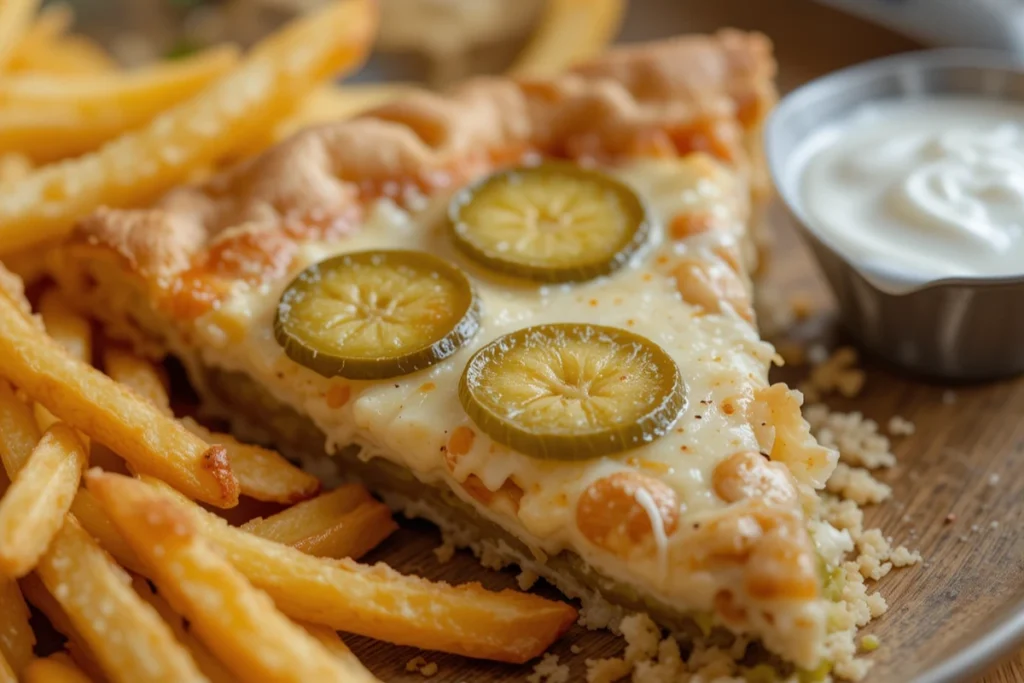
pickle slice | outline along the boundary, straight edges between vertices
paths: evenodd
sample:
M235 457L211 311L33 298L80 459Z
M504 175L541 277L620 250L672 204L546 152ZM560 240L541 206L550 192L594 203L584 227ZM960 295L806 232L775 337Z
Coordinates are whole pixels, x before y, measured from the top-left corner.
M584 460L625 450L647 443L666 433L685 406L685 392L678 365L660 346L642 337L618 328L571 323L543 325L520 330L501 337L481 349L471 358L460 381L459 394L464 409L478 427L496 441L530 456L553 460Z
M308 267L291 282L280 299L274 325L275 337L290 359L326 377L338 376L354 379L380 379L409 374L447 358L475 334L479 326L478 304L470 281L460 269L426 252L400 250L346 253Z
M455 245L471 258L497 272L542 282L554 283L586 280L611 273L625 264L642 246L649 234L649 224L644 204L633 190L623 183L602 173L566 163L548 163L499 172L457 193L449 208L449 220Z

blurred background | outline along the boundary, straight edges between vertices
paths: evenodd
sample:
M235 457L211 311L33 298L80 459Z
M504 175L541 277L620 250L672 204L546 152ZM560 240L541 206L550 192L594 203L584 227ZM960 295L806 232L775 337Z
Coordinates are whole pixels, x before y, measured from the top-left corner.
M442 86L472 74L501 72L511 64L550 12L602 14L602 28L619 42L631 42L730 25L764 31L774 38L783 65L798 69L797 74L784 73L783 88L791 76L800 77L800 56L788 60L787 49L816 55L815 73L853 61L914 46L919 42L993 47L1024 52L1024 3L1013 0L677 0L380 0L382 13L381 30L373 59L353 80L403 80ZM249 45L294 14L320 4L324 0L69 0L80 20L77 29L99 39L125 64L136 64L159 58L180 56L227 39ZM860 21L850 19L851 14L894 31L855 30ZM897 32L910 38L895 38Z

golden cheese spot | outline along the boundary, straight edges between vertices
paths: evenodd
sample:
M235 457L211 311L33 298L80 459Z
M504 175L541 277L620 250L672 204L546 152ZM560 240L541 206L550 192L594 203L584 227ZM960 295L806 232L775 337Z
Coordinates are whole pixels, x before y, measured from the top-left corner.
M681 240L705 233L714 230L719 224L713 215L708 212L678 213L669 223L669 234L672 239Z
M449 439L447 447L447 453L452 457L457 458L470 452L472 448L475 438L475 433L471 428L464 426L460 426L453 431Z
M578 528L589 541L622 557L626 557L637 550L653 551L654 534L651 518L646 508L637 498L638 493L644 492L652 500L659 515L665 535L671 535L679 525L679 501L674 491L666 484L645 474L633 471L624 471L599 479L590 485L581 496L577 504L576 519Z
M779 463L769 462L765 457L754 451L740 451L723 460L715 467L712 477L712 485L715 492L725 502L732 503L747 499L758 500L773 504L784 504L796 500L797 495L795 487L785 466Z
M433 382L426 382L419 387L419 391L424 393L428 393L436 389L436 384Z
M328 407L332 409L337 409L342 407L347 404L351 396L351 387L347 384L333 383L325 394L325 400Z

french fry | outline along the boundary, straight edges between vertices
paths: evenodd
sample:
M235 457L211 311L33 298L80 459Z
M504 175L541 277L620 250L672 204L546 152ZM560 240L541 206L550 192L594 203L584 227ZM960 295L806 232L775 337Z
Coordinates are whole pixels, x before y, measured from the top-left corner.
M88 37L77 35L65 35L57 38L38 42L30 48L19 47L10 60L9 71L17 73L41 73L73 76L91 75L115 72L119 66L102 46Z
M239 677L245 680L276 681L354 681L352 673L314 638L289 620L275 608L269 596L253 587L203 536L200 527L184 504L163 496L142 482L127 477L91 470L86 478L88 488L95 494L112 520L147 566L162 595L189 620L191 630Z
M121 134L145 124L162 112L193 97L232 69L238 61L238 50L231 45L213 48L184 59L133 70L72 77L40 74L12 75L0 79L0 151L23 153L39 163L84 154Z
M4 69L10 57L22 36L27 31L40 4L40 0L5 0L0 5L0 72Z
M313 556L337 558L346 557L358 558L377 545L397 528L387 506L372 499L366 489L360 485L350 484L298 504L270 517L252 519L240 528L258 536L293 547Z
M2 652L0 652L0 683L18 683L18 679L14 672L12 665L5 659Z
M19 399L9 383L0 378L0 457L6 472L11 479L24 465L41 438L42 434L35 421L30 406Z
M70 510L80 524L97 542L108 553L121 565L132 572L143 573L143 565L118 530L111 522L95 497L87 489L81 488L75 497Z
M211 432L190 418L183 418L180 423L191 432L208 443L220 444L225 448L232 471L239 482L240 493L257 500L287 504L304 500L316 495L320 488L319 480L295 466L275 452L255 446L240 443L229 435ZM150 362L124 350L110 349L104 354L104 366L108 375L151 403L166 415L173 416L165 381L159 369Z
M263 539L229 525L225 521L193 504L182 507L233 564L257 587L267 592L282 611L297 620L311 622L389 642L485 659L521 663L541 654L576 621L577 611L567 604L509 590L494 593L475 583L456 586L401 574L384 565L367 566L348 560L319 559L287 546ZM164 484L146 476L145 480L166 497L188 503L187 499Z
M94 681L106 680L102 669L83 638L62 607L50 593L36 574L32 573L20 580L19 584L26 600L46 616L53 628L66 637L65 647L74 662Z
M207 442L219 444L225 448L232 472L237 477L241 494L261 501L291 504L311 498L319 492L321 484L318 479L297 467L274 451L240 442L229 435L210 431L190 418L181 418L181 423L186 429Z
M104 351L103 366L108 376L130 389L140 397L150 402L164 414L173 418L168 392L166 378L154 364L128 351L112 347Z
M139 471L152 473L195 498L224 508L237 504L238 484L233 476L223 447L206 444L149 404L89 365L73 358L32 323L7 295L0 294L0 375L14 382L34 400L42 404L59 418L96 440L109 446Z
M19 578L30 572L51 543L61 526L78 489L81 476L88 462L86 450L72 428L58 422L45 433L22 469L17 473L4 497L0 501L0 572L10 578Z
M41 295L38 308L47 334L61 345L72 357L85 362L92 362L92 331L89 321L71 308L57 289L51 288Z
M363 680L372 681L376 680L351 651L335 630L319 625L300 622L297 624L304 629L316 639L338 659L345 663L353 671L359 671L361 678L353 676L354 680Z
M90 678L79 669L69 655L65 653L56 653L45 658L35 660L25 669L24 678L25 683L90 683Z
M187 652L177 643L170 629L157 613L134 592L127 576L80 526L72 516L68 516L63 526L37 567L36 572L95 656L109 679L118 682L155 681L180 682L205 680Z
M187 649L202 672L212 683L235 683L239 680L218 660L214 654L187 629L183 617L175 611L160 595L155 592L148 581L137 574L132 580L133 587L142 599L151 605L170 627L178 641Z
M21 673L33 657L33 650L36 640L29 622L29 612L17 583L12 580L0 578L0 659L5 659L16 674Z
M70 230L74 221L101 205L118 206L137 204L154 197L185 178L197 168L210 165L246 145L249 138L269 128L289 113L291 104L329 78L356 65L367 53L376 25L376 3L371 0L339 0L303 16L257 45L240 66L195 98L170 109L139 130L126 134L98 151L64 163L45 167L23 179L0 187L0 254L60 237Z
M509 70L509 74L515 77L541 77L555 74L577 63L596 56L614 39L621 23L625 8L625 0L547 0L544 16L539 27L530 41Z

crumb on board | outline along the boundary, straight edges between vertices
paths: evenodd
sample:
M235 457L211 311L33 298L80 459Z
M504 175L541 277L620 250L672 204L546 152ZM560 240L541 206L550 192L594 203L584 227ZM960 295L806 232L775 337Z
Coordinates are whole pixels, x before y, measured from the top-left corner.
M1000 479L1000 475L998 473L994 473L989 476L988 481L988 486L995 486L999 483Z
M533 587L540 578L538 574L530 570L524 569L517 576L517 583L521 590L526 591Z
M885 467L893 467L896 463L895 455L891 450L891 441L883 434L879 433L877 422L864 417L862 413L856 411L847 413L832 411L824 404L817 403L804 408L804 416L819 444L839 451L841 462L851 466L863 467L870 470Z
M887 426L890 434L894 436L908 436L913 435L915 431L915 427L914 423L898 415L894 415L889 421Z
M826 484L826 489L831 492L862 505L878 503L891 498L892 490L890 486L875 479L867 469L852 467L840 461Z
M866 373L857 366L859 358L857 351L852 347L844 346L837 349L822 361L820 352L816 352L816 347L812 347L807 356L813 365L809 376L799 387L809 401L819 401L825 396L836 392L847 398L853 398L860 394L866 381Z
M526 679L527 683L567 683L570 679L570 669L568 665L559 664L559 656L552 653L546 653L542 658L535 666L532 673Z
M451 540L445 539L442 544L436 547L433 551L439 563L443 564L449 562L454 555L456 549L454 544Z
M878 649L881 643L879 638L874 635L866 635L861 640L860 647L863 652L871 652Z
M956 521L957 517L958 516L954 513L948 513L944 520L945 525L946 524L951 524Z
M578 654L582 652L582 648L578 645L573 643L570 647L570 652L573 654Z
M439 669L438 665L434 662L429 662L422 656L416 656L407 662L406 667L406 672L416 672L425 677L431 677L437 674Z

